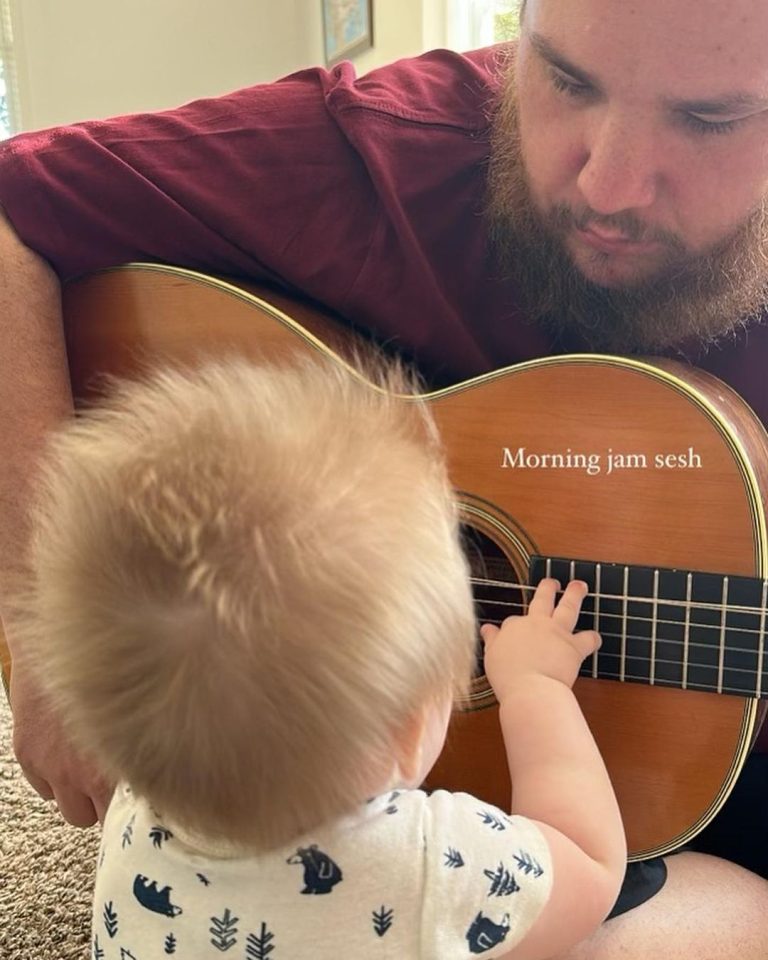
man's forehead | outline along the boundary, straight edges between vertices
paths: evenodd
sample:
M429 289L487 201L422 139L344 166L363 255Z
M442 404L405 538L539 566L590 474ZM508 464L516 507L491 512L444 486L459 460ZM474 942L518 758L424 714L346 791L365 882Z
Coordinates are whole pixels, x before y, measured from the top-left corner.
M768 0L527 0L524 12L525 34L534 31L584 70L621 67L628 75L656 76L659 81L674 81L680 95L696 95L705 86L715 95L743 94L768 95Z

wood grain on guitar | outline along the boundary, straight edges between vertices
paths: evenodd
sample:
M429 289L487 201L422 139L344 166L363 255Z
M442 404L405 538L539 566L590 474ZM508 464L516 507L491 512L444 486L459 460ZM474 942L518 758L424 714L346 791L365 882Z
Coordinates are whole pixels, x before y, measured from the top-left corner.
M605 635L601 654L587 663L574 689L605 759L620 802L633 860L673 850L700 831L721 807L740 770L755 733L758 701L768 688L764 650L768 538L764 506L767 436L754 415L729 388L703 373L667 362L657 364L593 355L536 360L426 395L445 443L466 529L474 535L476 593L484 618L500 620L522 608L532 565L536 576L546 571L547 557L561 579L575 573L589 582L592 595L583 615ZM183 360L235 351L255 357L288 358L302 350L332 352L342 364L350 357L344 335L329 318L278 295L173 268L135 264L73 283L64 292L72 388L81 400L98 392L98 374L132 375L145 361ZM456 711L446 747L427 785L466 790L507 807L511 788L492 693L479 672L470 699ZM702 579L689 571L709 571L718 576ZM6 677L11 666L3 648Z

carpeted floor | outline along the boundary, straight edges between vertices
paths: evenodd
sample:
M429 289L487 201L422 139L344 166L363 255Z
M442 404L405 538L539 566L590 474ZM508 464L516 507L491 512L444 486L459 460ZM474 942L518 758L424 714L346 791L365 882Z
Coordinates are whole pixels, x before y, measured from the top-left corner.
M67 825L53 805L42 801L28 785L13 757L11 745L11 715L3 692L0 686L0 960L86 960L90 959L90 900L99 836L98 827L80 831Z

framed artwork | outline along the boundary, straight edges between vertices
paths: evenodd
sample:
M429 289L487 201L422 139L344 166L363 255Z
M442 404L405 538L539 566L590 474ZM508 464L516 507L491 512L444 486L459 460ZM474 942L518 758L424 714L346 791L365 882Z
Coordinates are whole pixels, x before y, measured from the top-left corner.
M373 46L373 0L322 0L325 44L325 58L327 66L332 66L343 60L349 59Z

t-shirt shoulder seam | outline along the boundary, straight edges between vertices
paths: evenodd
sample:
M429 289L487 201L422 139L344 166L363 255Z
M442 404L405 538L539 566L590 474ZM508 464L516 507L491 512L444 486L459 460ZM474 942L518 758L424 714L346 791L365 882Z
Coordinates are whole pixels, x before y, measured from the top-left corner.
M483 135L489 128L489 123L478 124L460 123L439 115L422 113L404 108L399 108L386 101L368 101L364 103L351 103L338 105L336 109L338 113L346 113L357 111L376 113L392 121L404 121L422 126L440 127L455 130L472 135Z

